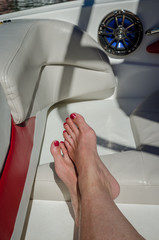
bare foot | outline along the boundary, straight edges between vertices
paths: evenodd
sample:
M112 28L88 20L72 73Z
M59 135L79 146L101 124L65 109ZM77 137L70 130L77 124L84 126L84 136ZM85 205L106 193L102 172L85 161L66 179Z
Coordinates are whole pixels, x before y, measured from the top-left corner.
M115 179L110 173L101 160L97 152L96 135L93 129L87 124L82 116L76 113L74 113L69 116L71 117L66 119L66 123L64 125L65 130L63 134L65 140L64 142L67 149L70 157L75 164L78 174L78 178L79 188L81 193L91 191L102 188L102 190L108 191L112 199L115 199L119 195L120 189L118 182Z
M79 225L79 201L78 197L79 197L77 185L77 180L76 171L73 163L68 155L67 151L65 147L64 142L53 141L51 145L51 146L50 150L54 158L55 166L55 170L60 179L62 180L67 187L69 191L73 208L75 217L75 221L77 226ZM63 154L62 156L61 151L61 149Z

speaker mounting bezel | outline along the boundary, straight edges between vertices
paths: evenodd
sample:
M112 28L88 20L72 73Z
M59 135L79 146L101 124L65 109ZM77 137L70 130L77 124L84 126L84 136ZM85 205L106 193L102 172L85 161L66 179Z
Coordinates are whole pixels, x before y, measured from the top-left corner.
M123 10L116 10L110 13L103 18L99 26L98 31L98 41L108 54L116 56L124 56L129 54L133 52L138 48L141 43L143 36L143 26L139 18L133 13L129 11L125 10L121 9ZM114 19L114 25L116 25L115 27L111 27L109 26L110 22L112 25ZM131 25L126 25L125 21L129 22L130 24ZM112 36L112 41L110 42L108 41L109 37L111 39ZM125 46L119 49L118 45ZM116 41L116 45L114 47L113 45ZM121 23L121 19L122 17L122 21ZM120 23L119 21L120 18ZM129 30L132 29L131 31Z

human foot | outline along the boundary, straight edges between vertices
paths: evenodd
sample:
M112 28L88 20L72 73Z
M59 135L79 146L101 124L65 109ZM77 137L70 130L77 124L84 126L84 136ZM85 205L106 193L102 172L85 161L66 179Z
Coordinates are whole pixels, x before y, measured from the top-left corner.
M72 205L74 212L76 225L78 226L79 224L79 198L78 200L79 194L78 196L77 180L76 171L73 163L68 155L67 151L63 142L53 141L50 149L51 153L54 158L55 166L55 170L60 179L62 180L67 187L69 191L71 199ZM61 149L63 154L62 156L61 151Z
M65 145L68 151L69 156L75 164L77 169L78 175L78 181L81 194L85 191L87 192L90 189L95 191L98 189L102 188L102 190L108 190L108 191L113 200L119 195L120 189L119 185L115 179L110 173L101 160L97 152L96 135L93 129L87 124L82 116L76 113L70 114L70 118L67 118L64 124L65 132L64 130L63 134L65 141Z

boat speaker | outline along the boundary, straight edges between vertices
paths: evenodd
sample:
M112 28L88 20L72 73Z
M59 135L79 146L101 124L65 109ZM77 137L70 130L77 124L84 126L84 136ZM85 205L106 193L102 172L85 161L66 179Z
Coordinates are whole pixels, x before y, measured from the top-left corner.
M139 18L134 14L128 11L124 10L117 10L108 14L101 22L98 31L98 39L102 47L110 54L121 56L127 55L131 53L137 49L140 44L142 40L143 34L143 27L141 22Z

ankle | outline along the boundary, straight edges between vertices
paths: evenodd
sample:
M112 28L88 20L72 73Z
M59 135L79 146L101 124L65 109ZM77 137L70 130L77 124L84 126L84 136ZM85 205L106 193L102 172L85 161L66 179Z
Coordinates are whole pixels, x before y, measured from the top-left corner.
M81 201L86 201L90 202L93 201L97 201L98 198L104 198L102 199L106 198L105 199L107 198L112 199L112 197L108 188L106 186L105 188L99 184L94 184L90 185L86 185L81 187L80 193L81 197Z
M101 179L100 176L95 175L97 174L92 174L90 169L90 171L89 172L82 175L82 174L78 176L78 184L81 195L86 196L91 196L91 197L95 196L99 194L103 194L104 192L111 195L111 189L110 191L109 181L106 185Z

